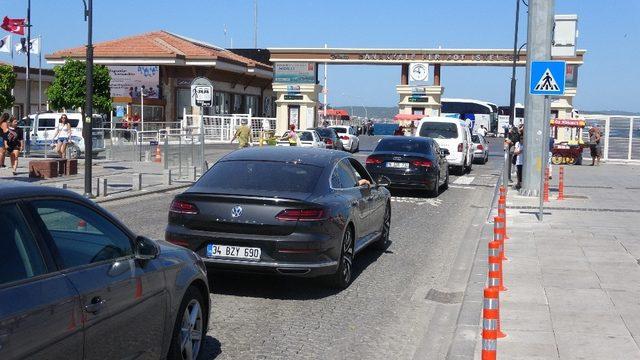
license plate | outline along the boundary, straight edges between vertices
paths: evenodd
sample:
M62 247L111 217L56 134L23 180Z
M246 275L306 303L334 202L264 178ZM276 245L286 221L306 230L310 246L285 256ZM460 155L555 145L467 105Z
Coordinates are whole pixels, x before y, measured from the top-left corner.
M386 167L391 168L409 169L409 163L403 162L387 162L386 165Z
M208 244L206 253L208 258L222 258L243 259L259 261L261 256L261 248L246 247Z

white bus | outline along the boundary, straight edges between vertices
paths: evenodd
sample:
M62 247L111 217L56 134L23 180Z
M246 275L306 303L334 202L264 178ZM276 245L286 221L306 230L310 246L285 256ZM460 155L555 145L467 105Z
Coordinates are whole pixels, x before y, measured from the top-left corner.
M498 107L494 104L484 101L472 99L465 99L443 98L441 101L441 112L442 116L453 117L459 118L462 115L467 116L472 113L474 120L470 130L478 129L482 125L489 130L487 132L494 132L497 126L497 115Z
M509 126L509 116L511 112L509 106L500 106L498 109L498 121L497 130L496 134L500 135L504 135L504 128ZM516 112L514 118L514 127L524 123L524 107L521 103L516 103L515 108Z

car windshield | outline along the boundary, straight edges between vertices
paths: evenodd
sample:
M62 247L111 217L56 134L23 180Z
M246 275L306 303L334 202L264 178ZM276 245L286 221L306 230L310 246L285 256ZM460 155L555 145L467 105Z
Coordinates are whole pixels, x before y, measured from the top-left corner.
M409 139L405 140L387 139L389 140L384 139L379 142L374 151L378 152L382 151L387 152L397 152L406 153L410 152L415 153L425 153L429 152L429 146L428 142L424 141L418 141Z
M344 128L334 127L333 129L338 133L345 133L347 132L346 128Z
M235 193L239 191L244 193L248 190L256 191L310 193L314 188L322 171L321 167L311 165L269 161L239 160L218 162L207 172L197 184L198 187L204 187L211 191L219 193Z
M458 137L458 132L456 124L447 122L424 122L420 128L419 136L424 137L428 137L436 139L452 139Z
M333 136L334 132L332 129L328 128L317 128L319 129L315 129L321 137L326 138L334 137Z
M300 141L313 141L313 137L311 132L300 132L302 133L298 133Z

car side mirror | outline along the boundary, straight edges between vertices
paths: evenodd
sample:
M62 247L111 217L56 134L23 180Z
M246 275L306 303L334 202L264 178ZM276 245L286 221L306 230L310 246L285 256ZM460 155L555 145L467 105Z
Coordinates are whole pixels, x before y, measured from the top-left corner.
M146 237L142 236L137 236L136 241L135 258L139 260L151 260L157 258L160 252L159 246L152 240Z
M446 156L451 154L450 153L448 149L440 149L440 152L442 156Z
M378 186L385 187L386 187L390 186L391 182L389 178L385 176L380 176L377 180L376 182Z

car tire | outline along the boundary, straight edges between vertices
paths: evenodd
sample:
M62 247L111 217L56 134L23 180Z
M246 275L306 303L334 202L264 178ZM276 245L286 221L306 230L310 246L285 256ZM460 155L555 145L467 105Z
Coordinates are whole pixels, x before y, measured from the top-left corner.
M466 165L463 169L463 176L464 174L465 173L471 173L473 164L473 161L471 161L467 167Z
M384 251L386 250L389 244L389 239L391 220L391 207L389 202L385 207L385 211L384 215L383 220L382 232L380 237L373 245L377 250Z
M354 233L352 225L348 225L344 232L341 244L341 252L338 267L335 273L329 277L329 283L333 288L344 289L348 287L352 281L353 271L354 247Z
M447 168L446 174L445 181L443 185L442 186L441 190L447 190L449 186L449 171Z
M438 196L440 191L440 178L439 173L436 177L436 180L432 189L429 190L429 197L434 197L434 198Z
M486 164L488 161L489 159L488 154L489 153L485 154L485 158L484 159L483 164Z
M177 313L167 359L172 360L193 359L197 359L200 354L203 347L206 332L207 317L205 313L204 300L202 293L195 286L190 286L187 290L183 298ZM187 340L184 349L182 345L185 334L189 336L189 340ZM196 319L194 324L191 324L189 319L195 315ZM199 332L200 341L191 337ZM196 354L192 354L195 349ZM199 312L199 314L191 312ZM187 356L191 353L191 357Z

